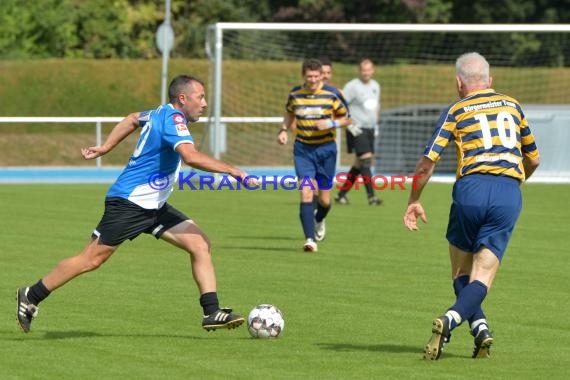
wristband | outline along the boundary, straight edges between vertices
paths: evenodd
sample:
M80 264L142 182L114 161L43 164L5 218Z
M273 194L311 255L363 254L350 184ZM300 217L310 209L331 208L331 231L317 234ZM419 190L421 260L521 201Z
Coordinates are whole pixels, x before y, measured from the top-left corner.
M278 131L278 135L282 133L283 132L287 132L287 129L281 128L279 132Z
M327 123L328 128L332 128L330 129L336 128L340 128L340 122L337 120L328 120Z

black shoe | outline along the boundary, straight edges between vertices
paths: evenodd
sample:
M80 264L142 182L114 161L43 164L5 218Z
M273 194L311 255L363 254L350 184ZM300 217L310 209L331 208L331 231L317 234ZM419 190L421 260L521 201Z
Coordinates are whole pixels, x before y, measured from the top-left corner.
M350 203L348 198L346 196L338 194L334 199L336 204L343 205L347 205Z
M426 345L424 351L423 359L435 360L439 359L445 343L449 341L451 336L449 326L449 321L448 317L444 315L433 320L433 324L432 331L432 336Z
M488 329L483 329L485 330L480 330L474 340L474 348L472 358L490 358L490 348L494 341L494 339L491 333Z
M241 316L235 314L231 314L232 310L227 308L222 308L211 314L203 317L202 327L207 331L219 329L232 329L237 327L244 323L245 319Z
M374 206L378 206L382 204L383 202L382 200L374 196L373 196L368 199L368 201L369 205Z
M22 330L26 333L30 331L31 323L33 319L37 316L39 308L28 300L27 295L29 288L19 288L16 293L17 305L17 319L20 326Z

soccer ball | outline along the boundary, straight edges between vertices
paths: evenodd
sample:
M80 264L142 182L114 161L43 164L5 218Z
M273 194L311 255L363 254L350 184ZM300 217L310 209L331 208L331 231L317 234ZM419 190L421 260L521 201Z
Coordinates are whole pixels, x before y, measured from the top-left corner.
M251 310L248 317L248 329L251 336L257 338L278 338L283 332L285 323L282 312L276 307L270 304L260 304Z

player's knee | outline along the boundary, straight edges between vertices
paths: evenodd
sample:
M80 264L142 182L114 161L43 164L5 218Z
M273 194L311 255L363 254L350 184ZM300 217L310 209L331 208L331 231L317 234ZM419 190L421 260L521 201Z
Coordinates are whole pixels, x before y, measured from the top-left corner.
M87 272L95 270L102 266L106 261L108 257L108 256L102 257L104 256L99 256L92 258L86 262L86 265L84 265L84 272Z
M194 255L197 256L211 255L211 244L210 240L206 237L205 236L201 236L201 238L197 240L197 241L193 243L191 249L189 249L189 252Z
M315 186L305 186L307 187L302 187L300 192L301 194L301 201L304 202L313 202L314 190L318 188Z
M98 260L93 260L89 262L88 262L86 266L84 268L84 272L89 272L98 269L103 263L102 261Z
M79 256L82 268L82 272L87 272L95 270L102 266L110 257L115 250L115 248L108 247L105 249L99 249L95 252L89 251ZM102 246L97 246L98 249Z
M206 236L204 239L205 246L205 250L211 255L212 250L211 246L211 242Z

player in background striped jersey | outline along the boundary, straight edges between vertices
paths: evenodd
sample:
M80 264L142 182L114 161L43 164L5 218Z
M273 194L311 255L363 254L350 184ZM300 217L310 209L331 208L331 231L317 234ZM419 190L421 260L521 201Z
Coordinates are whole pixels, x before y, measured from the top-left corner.
M296 134L294 146L294 163L301 193L300 216L301 222L305 236L304 250L308 252L318 251L316 241L323 240L325 235L325 225L324 221L331 207L331 199L330 195L336 168L337 147L335 139L337 128L349 126L351 122L347 105L342 94L336 87L323 83L322 78L322 65L320 61L315 59L308 59L302 63L302 75L305 83L295 87L290 91L286 106L286 110L282 126L278 134L278 143L282 145L286 144L288 140L287 131L296 125ZM313 189L319 189L319 201L315 212L313 205Z

